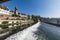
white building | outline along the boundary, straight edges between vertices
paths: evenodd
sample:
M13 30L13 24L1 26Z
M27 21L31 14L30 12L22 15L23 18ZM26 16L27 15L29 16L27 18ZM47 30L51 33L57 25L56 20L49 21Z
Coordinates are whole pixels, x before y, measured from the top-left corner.
M0 8L0 14L4 14L9 15L10 13L10 11L6 10Z
M4 14L9 15L10 13L9 9L8 8L8 7L0 5L0 15Z

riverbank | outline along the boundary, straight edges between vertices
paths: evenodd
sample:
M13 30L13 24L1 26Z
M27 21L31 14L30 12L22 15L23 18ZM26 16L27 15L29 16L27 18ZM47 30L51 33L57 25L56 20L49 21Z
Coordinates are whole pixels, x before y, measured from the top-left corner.
M23 30L18 32L19 33L14 34L4 40L36 40L36 37L33 36L35 36L35 32L39 29L36 29L40 26L40 22L37 22L37 23Z
M60 24L53 23L47 22L43 22L45 23L57 26L58 26L59 28Z
M32 24L24 25L23 26L25 27L20 27L20 26L15 29L11 31L5 32L7 33L1 34L4 35L0 37L0 40L3 40L10 36L14 34L27 28L35 24L33 22Z

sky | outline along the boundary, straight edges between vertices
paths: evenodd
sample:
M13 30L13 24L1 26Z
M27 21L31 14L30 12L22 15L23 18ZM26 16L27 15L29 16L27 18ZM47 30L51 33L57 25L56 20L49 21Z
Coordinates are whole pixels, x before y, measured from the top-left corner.
M20 13L24 13L28 15L33 15L31 14L35 15L39 15L43 17L60 17L60 0L11 0L11 1L3 3L3 5L8 7L10 10L14 10L15 5L18 9Z

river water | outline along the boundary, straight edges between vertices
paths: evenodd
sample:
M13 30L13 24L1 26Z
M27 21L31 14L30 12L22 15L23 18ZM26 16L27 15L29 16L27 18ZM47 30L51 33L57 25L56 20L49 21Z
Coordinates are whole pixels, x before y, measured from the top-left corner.
M37 22L39 23L37 23L34 25L28 28L24 29L24 30L17 33L5 39L6 40L60 40L60 28L55 26L43 23Z

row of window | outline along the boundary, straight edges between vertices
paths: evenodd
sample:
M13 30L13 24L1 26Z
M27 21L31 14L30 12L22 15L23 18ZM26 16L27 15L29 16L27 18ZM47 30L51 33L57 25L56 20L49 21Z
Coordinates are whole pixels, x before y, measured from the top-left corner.
M0 13L5 14L11 13L10 12L6 10L0 9Z

